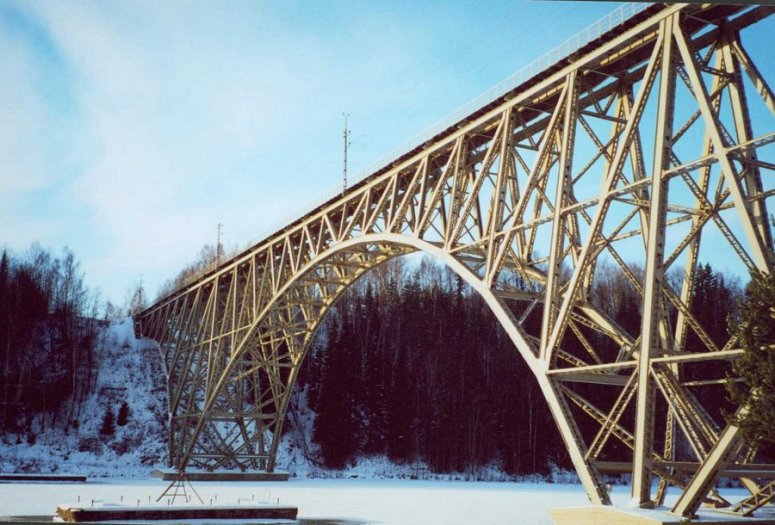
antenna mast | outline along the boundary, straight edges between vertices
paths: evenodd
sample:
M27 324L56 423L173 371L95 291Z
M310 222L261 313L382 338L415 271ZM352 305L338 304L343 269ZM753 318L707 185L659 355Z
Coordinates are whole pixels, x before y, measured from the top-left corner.
M223 249L221 240L222 238L222 229L223 225L219 220L217 227L217 236L216 255L216 259L219 264L223 255Z
M343 188L342 193L344 194L346 190L347 186L348 153L348 147L350 144L350 136L351 132L348 128L348 121L349 113L343 113L344 119L344 131L343 135L344 143L344 153L343 176Z

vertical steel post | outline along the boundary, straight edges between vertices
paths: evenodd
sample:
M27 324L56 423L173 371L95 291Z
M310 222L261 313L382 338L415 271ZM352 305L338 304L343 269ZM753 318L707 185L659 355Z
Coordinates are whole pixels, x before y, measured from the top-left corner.
M673 59L673 48L672 27L678 14L661 21L660 30L664 36L662 44L655 143L655 153L652 176L652 192L650 202L648 235L640 351L638 362L638 381L632 494L633 502L642 507L652 506L651 495L652 462L654 433L654 387L651 375L651 358L659 354L661 343L659 331L662 303L662 287L664 283L663 259L666 211L668 187L662 175L669 165L670 158L675 79Z

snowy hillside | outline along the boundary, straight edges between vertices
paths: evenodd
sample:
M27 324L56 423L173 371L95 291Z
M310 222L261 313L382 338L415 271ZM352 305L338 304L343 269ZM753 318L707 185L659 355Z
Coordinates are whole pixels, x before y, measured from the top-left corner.
M94 353L96 367L94 384L87 387L88 394L76 410L77 428L48 425L46 416L39 416L33 423L34 442L30 443L27 435L8 434L0 438L0 472L15 473L61 473L86 475L92 477L147 477L152 469L166 469L167 405L164 371L160 353L152 341L135 339L130 317L112 322L102 329ZM515 476L506 474L496 465L484 466L472 472L433 474L426 463L418 461L396 464L383 455L356 458L354 462L341 470L322 467L319 447L312 439L316 415L308 403L308 386L296 385L277 457L277 468L288 472L296 478L435 479L496 481L523 480L540 480L540 476ZM115 420L124 401L131 411L124 426L116 424L113 435L104 435L100 432L106 412L109 408ZM554 468L548 479L557 482L575 482L576 475Z
M61 424L48 429L44 417L37 418L33 423L34 440L22 435L5 435L0 442L0 471L8 472L80 474L101 477L107 476L144 477L154 468L163 468L166 455L166 433L167 419L165 378L160 354L152 344L135 339L131 319L125 318L112 322L101 331L95 350L96 379L84 401L76 409L78 427L62 428ZM129 406L129 414L125 425L116 425L113 435L101 435L100 431L106 411L110 410L115 420L124 401Z

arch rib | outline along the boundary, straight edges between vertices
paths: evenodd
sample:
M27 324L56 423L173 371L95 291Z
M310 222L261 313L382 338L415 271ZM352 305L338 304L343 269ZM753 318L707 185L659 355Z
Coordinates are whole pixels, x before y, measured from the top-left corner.
M723 373L739 353L734 340L719 341L692 302L698 263L708 259L709 239L715 239L711 254L768 272L775 261L766 205L773 194L773 160L765 147L775 141L773 96L738 34L772 12L764 7L685 4L650 6L563 61L531 78L393 163L162 300L137 316L138 332L159 342L167 362L172 416L169 457L176 467L273 469L284 418L298 370L321 319L349 285L383 261L414 251L427 252L445 263L482 296L537 379L591 502L609 503L597 469L625 449L630 456L634 499L642 506L652 505L651 477L661 479L655 502L661 502L669 484L683 490L674 512L690 516L703 501L721 501L711 493L719 476L755 458L744 455L738 430L723 424L697 385L717 385L716 377L687 378L687 370L699 363ZM636 322L616 316L603 291L613 270L627 283L643 317ZM675 465L675 443L683 437L692 440L692 479ZM600 388L603 400L592 406L579 385ZM684 268L684 282L674 287L667 277L674 268ZM526 328L529 316L541 319L536 334ZM750 119L754 102L767 114ZM646 173L644 157L653 157L652 173ZM756 92L750 97L743 73L749 78ZM751 492L766 490L746 481Z

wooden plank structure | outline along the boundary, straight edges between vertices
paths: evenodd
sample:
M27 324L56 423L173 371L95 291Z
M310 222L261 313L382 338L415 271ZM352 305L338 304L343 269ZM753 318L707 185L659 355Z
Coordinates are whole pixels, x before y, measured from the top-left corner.
M756 5L644 4L623 8L565 48L514 79L474 109L399 154L364 179L254 245L208 269L135 317L136 332L159 343L167 365L171 420L169 461L180 472L187 467L273 471L291 391L318 325L344 290L367 272L391 258L415 252L430 254L450 267L488 304L540 388L591 503L609 505L611 497L598 469L598 461L627 462L634 500L642 507L662 505L669 486L681 494L672 512L690 518L701 504L730 505L715 489L720 476L761 460L736 426L727 425L716 409L731 365L742 353L735 339L715 341L691 305L700 261L712 257L751 271L773 272L775 258L767 205L775 194L775 96L744 43L747 28L766 20L774 8ZM614 265L640 297L638 328L624 329L606 314L594 292ZM766 480L745 476L741 480L751 495L738 508L748 515L768 501L774 489ZM530 329L530 315L540 318L540 329ZM692 469L678 469L676 460L696 464ZM679 284L670 283L671 274L681 275Z
M73 523L131 521L191 520L244 520L267 519L295 520L298 512L297 507L266 504L235 506L190 506L126 507L122 506L108 507L86 508L70 506L58 506L56 515L66 522Z
M86 482L87 476L78 475L56 474L6 474L0 473L0 481L27 482L42 482L81 483Z

